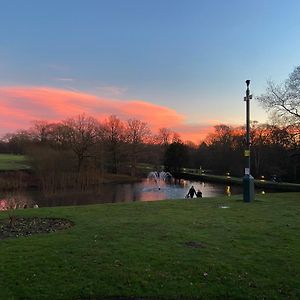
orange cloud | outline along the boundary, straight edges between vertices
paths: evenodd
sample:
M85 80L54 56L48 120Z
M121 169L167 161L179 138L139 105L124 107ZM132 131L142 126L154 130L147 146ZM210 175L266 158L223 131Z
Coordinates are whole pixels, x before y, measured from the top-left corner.
M198 142L203 139L210 128L197 125L189 125L185 124L185 116L168 107L153 104L145 101L137 100L122 100L99 97L90 94L46 87L0 87L0 109L2 116L0 120L1 134L13 131L17 129L24 129L28 128L33 120L38 120L59 121L79 114L84 112L97 118L101 119L113 114L124 120L131 118L136 118L147 122L153 130L163 127L169 128L179 133L183 139Z

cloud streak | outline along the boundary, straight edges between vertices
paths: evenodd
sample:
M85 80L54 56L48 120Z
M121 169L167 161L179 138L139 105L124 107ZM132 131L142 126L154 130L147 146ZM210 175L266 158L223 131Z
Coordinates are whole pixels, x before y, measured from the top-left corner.
M54 78L53 79L53 80L61 82L68 83L73 82L74 80L73 78L65 77L56 77Z
M96 89L97 93L104 95L106 95L114 97L120 96L124 94L127 90L128 89L124 87L112 86L97 86Z
M179 133L184 140L190 140L197 142L205 136L211 127L185 124L185 116L168 107L158 105L148 102L140 100L121 100L95 96L90 94L46 87L31 87L11 86L9 87L0 87L0 109L2 116L0 120L0 133L3 134L14 131L17 129L27 129L33 120L39 120L58 121L80 114L84 112L101 120L106 117L113 114L124 120L131 118L136 118L144 121L148 123L154 131L162 127L167 127Z

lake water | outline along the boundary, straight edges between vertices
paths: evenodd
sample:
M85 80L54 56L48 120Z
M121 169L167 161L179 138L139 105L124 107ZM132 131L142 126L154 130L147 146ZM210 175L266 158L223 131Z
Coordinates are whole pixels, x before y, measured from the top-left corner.
M79 191L71 190L60 192L53 194L47 194L37 191L26 191L18 194L18 197L26 199L30 202L36 204L40 207L45 207L92 204L103 203L131 202L136 201L156 201L166 199L173 199L184 198L192 184L196 190L201 190L203 197L228 196L238 194L242 194L242 186L230 186L223 184L184 180L173 180L169 182L161 182L159 187L153 180L145 179L143 181L135 183L125 184L102 184L95 189L83 192ZM4 195L0 198L5 199Z

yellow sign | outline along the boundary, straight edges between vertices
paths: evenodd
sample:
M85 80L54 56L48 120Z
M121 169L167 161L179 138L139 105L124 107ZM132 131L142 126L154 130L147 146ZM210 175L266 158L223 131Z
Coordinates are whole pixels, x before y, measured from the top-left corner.
M251 156L250 155L250 150L245 150L244 152L244 156L247 157Z

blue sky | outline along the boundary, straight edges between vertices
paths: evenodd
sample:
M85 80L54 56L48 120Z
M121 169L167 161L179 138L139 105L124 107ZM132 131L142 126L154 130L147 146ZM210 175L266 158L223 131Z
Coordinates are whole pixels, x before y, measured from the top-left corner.
M123 101L137 99L172 109L185 117L185 124L211 124L215 122L233 124L241 124L244 120L244 104L242 100L245 92L245 79L251 79L251 90L256 96L263 92L268 78L278 82L283 81L300 61L300 1L212 1L126 0L88 1L70 0L32 1L0 0L0 86L45 87L70 90ZM263 122L266 118L266 114L253 100L252 111L252 118Z

